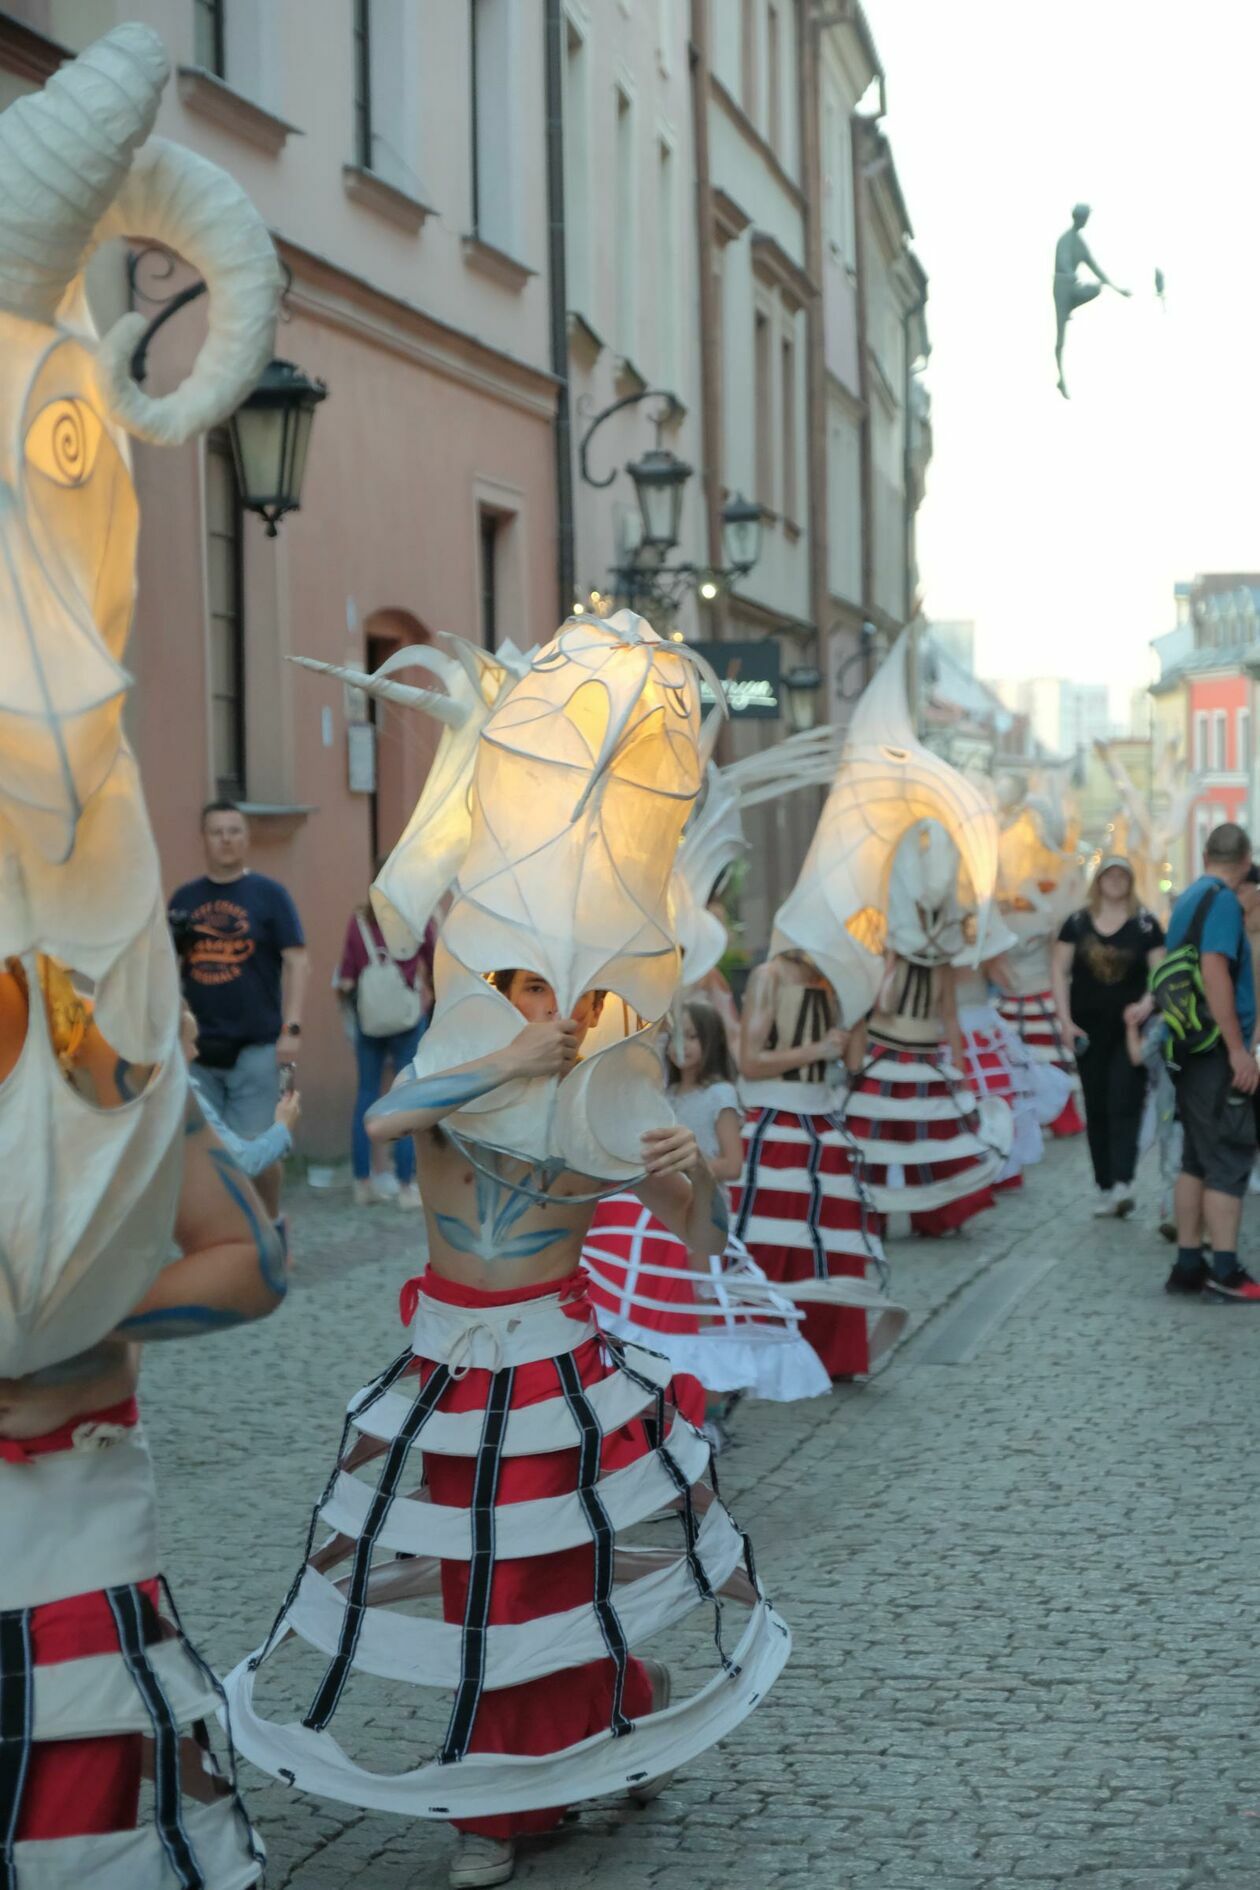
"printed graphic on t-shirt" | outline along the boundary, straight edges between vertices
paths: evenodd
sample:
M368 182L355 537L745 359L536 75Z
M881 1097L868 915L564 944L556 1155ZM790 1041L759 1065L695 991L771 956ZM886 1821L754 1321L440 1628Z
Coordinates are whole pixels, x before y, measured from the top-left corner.
M186 973L192 982L204 987L227 985L239 979L245 966L254 955L256 947L250 932L250 916L243 906L228 898L219 898L202 904L190 914L189 927L192 941L185 962Z
M1100 937L1095 936L1085 940L1080 949L1089 971L1097 983L1108 986L1121 983L1131 972L1134 962L1134 952L1115 948Z

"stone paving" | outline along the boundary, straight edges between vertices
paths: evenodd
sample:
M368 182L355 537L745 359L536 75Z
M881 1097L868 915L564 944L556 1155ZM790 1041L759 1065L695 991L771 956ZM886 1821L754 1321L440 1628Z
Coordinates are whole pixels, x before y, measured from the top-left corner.
M1254 1734L1259 1661L1253 1645L1260 1524L1249 1454L1260 1314L1171 1301L1160 1291L1169 1251L1155 1234L1149 1191L1132 1223L1095 1223L1083 1145L1058 1145L1024 1188L954 1242L893 1242L896 1290L916 1311L909 1338L875 1382L797 1407L742 1406L722 1488L757 1547L761 1575L795 1631L794 1658L765 1706L645 1811L604 1803L583 1808L558 1837L523 1850L516 1881L541 1889L822 1890L866 1883L883 1890L1082 1884L1097 1890L1253 1889L1260 1880L1260 1787ZM143 1398L159 1465L168 1569L191 1633L223 1668L263 1636L300 1557L311 1504L328 1470L346 1396L401 1348L395 1294L414 1262L419 1220L390 1207L361 1212L296 1186L290 1198L300 1270L287 1307L260 1329L150 1353ZM306 1799L244 1768L251 1807L269 1846L273 1890L428 1890L445 1882L447 1830ZM395 1719L382 1711L362 1758L401 1766ZM1026 1264L1027 1290L996 1324L984 1297Z

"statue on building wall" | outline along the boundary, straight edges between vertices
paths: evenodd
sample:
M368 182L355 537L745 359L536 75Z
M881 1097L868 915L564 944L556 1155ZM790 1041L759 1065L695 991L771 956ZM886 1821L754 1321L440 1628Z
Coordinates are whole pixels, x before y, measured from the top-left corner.
M1056 314L1056 364L1058 371L1058 389L1065 399L1069 397L1064 377L1062 357L1068 321L1077 309L1097 297L1103 286L1110 286L1127 299L1132 293L1112 283L1095 261L1081 233L1090 215L1090 206L1079 202L1072 211L1072 227L1057 240L1055 256L1054 295ZM1078 271L1082 266L1093 272L1097 280L1090 282L1079 280Z

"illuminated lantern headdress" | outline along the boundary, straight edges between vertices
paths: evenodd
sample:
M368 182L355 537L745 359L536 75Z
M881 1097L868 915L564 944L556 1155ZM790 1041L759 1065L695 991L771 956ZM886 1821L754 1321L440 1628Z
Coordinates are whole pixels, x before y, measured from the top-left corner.
M438 1003L414 1064L420 1074L448 1069L505 1047L522 1028L520 1014L487 979L497 970L530 969L551 983L563 1014L592 989L608 991L608 1011L623 1021L562 1080L509 1083L446 1119L458 1135L538 1164L557 1162L603 1181L623 1181L641 1172L639 1144L644 1129L670 1121L650 1028L665 1016L677 986L680 956L670 906L670 886L680 834L701 784L700 711L696 660L688 650L661 640L644 620L624 610L606 621L583 617L568 622L488 717L478 742L471 797L471 831L435 956Z
M0 1212L0 1376L31 1371L94 1342L133 1306L167 1256L178 1172L184 1077L177 1041L179 997L154 845L121 715L129 679L121 664L133 606L138 515L126 435L159 444L180 444L232 411L251 390L270 356L281 275L265 225L234 182L215 166L150 134L169 67L160 39L145 26L118 28L0 115L0 868L0 959L20 960L31 1002L25 1044L0 1097L0 1164L12 1180ZM126 314L98 340L88 314L81 273L101 242L122 234L168 244L204 275L210 290L208 337L185 381L168 396L151 398L130 379L129 364L145 320ZM96 1024L122 1058L161 1065L142 1100L113 1112L90 1110L59 1075L38 994L41 956L94 981Z
M970 937L954 962L975 965L991 955L992 898L997 866L997 821L982 790L918 741L909 713L905 674L907 632L903 634L855 708L836 775L796 885L776 916L771 945L772 954L795 948L807 954L835 988L843 1022L852 1027L870 1011L883 977L893 861L903 837L918 822L937 822L958 852L957 900L974 918Z
M492 711L529 668L534 652L523 653L509 640L490 653L460 637L442 634L439 647L416 645L397 651L371 674L302 657L290 659L302 666L333 677L376 697L430 714L444 725L438 746L412 817L373 885L372 903L389 949L399 958L414 954L443 894L448 890L467 851L472 829L471 786L479 738ZM445 684L444 690L425 689L396 680L396 671L414 668L428 669Z

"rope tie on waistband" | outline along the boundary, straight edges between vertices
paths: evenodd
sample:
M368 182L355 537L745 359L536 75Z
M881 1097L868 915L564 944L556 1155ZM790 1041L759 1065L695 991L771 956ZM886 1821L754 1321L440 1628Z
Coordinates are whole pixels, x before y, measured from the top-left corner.
M484 1321L474 1321L463 1328L452 1341L444 1360L453 1381L461 1380L473 1368L470 1356L477 1338L483 1334L493 1346L494 1360L486 1369L497 1373L504 1368L504 1359L501 1337L496 1327Z

